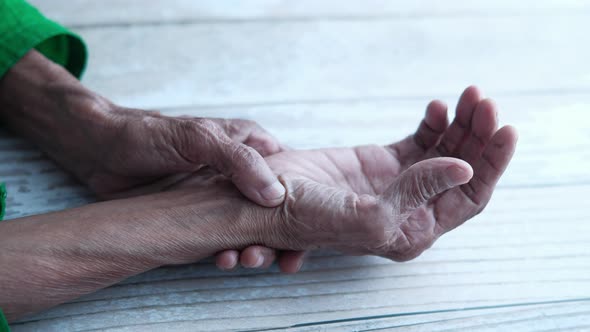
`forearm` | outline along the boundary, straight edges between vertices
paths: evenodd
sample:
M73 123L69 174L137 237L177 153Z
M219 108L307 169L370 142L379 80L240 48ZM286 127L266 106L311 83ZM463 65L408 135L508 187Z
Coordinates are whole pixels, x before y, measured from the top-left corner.
M23 315L42 310L105 287L128 277L162 265L192 263L224 249L239 248L258 242L262 231L262 210L249 203L231 186L219 185L208 188L186 189L123 200L104 202L70 210L7 221L0 224L0 305L11 321Z
M92 134L100 131L102 126L107 126L109 113L102 110L108 109L108 102L86 88L64 68L52 62L33 49L8 71L0 80L0 121L10 129L33 142L60 164L80 177L85 176L94 161L90 160L87 151L82 151L91 143L99 146L100 142L86 142L98 136ZM100 156L94 156L98 161Z

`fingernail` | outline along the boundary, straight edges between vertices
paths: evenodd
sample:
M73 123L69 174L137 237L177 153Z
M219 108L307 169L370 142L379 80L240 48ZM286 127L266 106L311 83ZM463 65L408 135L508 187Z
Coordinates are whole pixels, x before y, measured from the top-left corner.
M282 200L285 195L285 189L282 184L278 181L277 181L265 188L261 191L261 194L263 198L269 201L273 201Z
M238 263L238 258L236 256L232 256L230 263L229 263L227 268L224 269L227 271L229 271L234 270Z
M472 171L471 168L468 168L456 166L451 166L447 168L447 173L451 180L454 184L462 184L467 182L471 179L472 175Z
M257 257L256 261L252 266L252 268L257 268L261 266L262 266L263 262L264 262L264 258L263 258L262 254L258 254Z

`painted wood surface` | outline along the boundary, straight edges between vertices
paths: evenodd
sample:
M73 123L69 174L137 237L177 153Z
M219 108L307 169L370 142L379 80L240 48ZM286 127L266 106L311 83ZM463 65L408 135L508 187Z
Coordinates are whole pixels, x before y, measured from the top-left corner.
M454 96L467 85L477 83L494 95L517 94L539 94L590 91L590 69L584 65L590 57L590 47L580 41L587 39L590 23L587 16L522 17L472 17L436 19L351 21L347 20L299 22L253 22L114 27L95 27L79 29L92 50L86 80L89 86L123 104L156 108L335 100L355 98L369 99L392 98L430 98L434 96Z
M324 20L328 19L345 20L358 19L363 20L386 19L418 19L426 17L511 16L550 15L556 14L571 15L587 14L590 9L590 3L586 0L559 0L515 1L510 0L482 1L451 0L442 2L435 0L398 1L382 0L349 0L345 1L329 0L320 1L310 0L291 1L287 0L250 0L246 2L237 0L218 1L214 0L150 0L148 7L143 0L104 0L99 2L91 0L54 0L50 1L30 0L47 15L66 24L77 27L92 26L149 24L154 25L195 22L257 20Z
M515 158L485 213L444 237L419 259L399 265L376 257L346 257L330 252L315 252L298 275L280 275L275 267L267 271L240 270L230 273L218 272L209 260L188 266L160 268L14 324L14 331L132 331L253 330L287 328L293 331L374 330L442 331L465 330L481 331L502 330L521 331L590 330L590 171L590 50L586 35L590 27L589 1L486 2L476 1L298 1L260 0L244 2L228 1L140 1L34 0L44 12L75 28L88 42L92 55L84 82L114 100L130 106L161 110L164 114L247 118L256 120L289 145L299 148L385 143L403 138L414 130L429 99L440 98L452 105L463 87L475 82L499 103L501 122L516 125L521 136ZM31 145L6 132L0 132L0 175L10 191L8 217L12 218L85 204L94 198Z

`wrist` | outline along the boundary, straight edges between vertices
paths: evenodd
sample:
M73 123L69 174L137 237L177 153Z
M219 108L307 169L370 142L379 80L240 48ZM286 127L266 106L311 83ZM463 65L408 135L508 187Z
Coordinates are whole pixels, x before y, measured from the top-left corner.
M189 202L199 202L193 213L208 227L207 237L212 240L213 247L209 247L209 255L228 249L239 250L252 245L261 245L277 249L294 250L299 250L308 248L300 240L299 235L289 227L287 220L291 218L286 203L273 208L264 207L254 203L240 193L230 179L209 168L205 168L181 179L175 184L168 187L169 191L157 195L171 195L167 197L187 197ZM180 218L171 223L181 232L191 228L195 221ZM162 214L168 216L177 216L177 209L173 208ZM202 240L195 236L193 232L188 232L196 243ZM177 195L178 191L186 191L186 194ZM170 201L177 201L177 198L170 198ZM204 247L194 245L191 247Z
M242 249L252 245L263 245L268 246L272 243L279 249L284 248L284 240L282 216L283 211L281 207L270 208L261 206L254 203L241 194L230 179L208 168L204 168L196 172L177 180L175 184L170 185L167 192L156 194L152 197L159 197L167 209L156 209L167 221L168 227L176 233L175 237L184 239L188 235L186 242L192 249L188 250L194 253L194 248L205 248L206 257L223 250L232 249ZM189 209L183 214L178 212L184 207Z
M0 79L0 117L4 125L31 141L65 168L82 178L95 163L100 146L98 131L109 126L110 119L109 112L112 106L108 101L87 89L65 69L49 60L35 50L28 53Z
M187 188L156 194L92 204L79 208L24 218L0 223L0 260L4 268L0 274L0 285L4 292L0 300L0 306L13 318L47 308L110 285L133 275L164 265L192 263L226 249L243 248L250 244L257 243L256 239L265 228L261 220L265 210L246 200L231 184L224 182L217 186L208 186L200 188ZM31 304L31 297L39 300Z
M218 177L223 179L199 188L191 188L159 194L171 196L163 197L164 202L176 202L166 211L162 212L162 216L167 220L167 224L172 226L176 233L175 237L183 238L186 245L185 255L176 254L178 258L184 257L180 263L191 263L199 259L211 256L221 251L231 249L240 250L254 244L266 245L273 236L277 234L272 226L274 222L273 218L276 208L266 208L253 203L242 195L231 182L223 177ZM179 204L187 207L184 217L178 213L184 209L179 208Z

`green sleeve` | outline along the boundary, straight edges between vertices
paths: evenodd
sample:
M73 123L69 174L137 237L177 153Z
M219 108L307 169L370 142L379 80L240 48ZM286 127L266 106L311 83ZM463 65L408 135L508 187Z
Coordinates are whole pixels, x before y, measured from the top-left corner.
M34 48L56 63L62 65L73 75L80 78L85 68L87 57L86 47L82 39L58 24L46 18L36 9L22 0L0 0L0 78L30 50Z
M2 310L0 310L0 332L9 332L10 330L6 319L2 312Z

